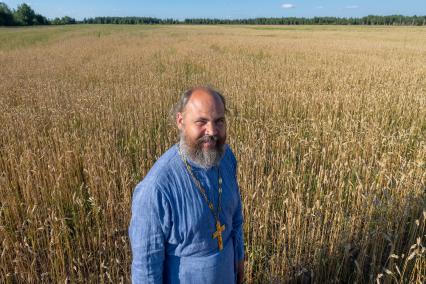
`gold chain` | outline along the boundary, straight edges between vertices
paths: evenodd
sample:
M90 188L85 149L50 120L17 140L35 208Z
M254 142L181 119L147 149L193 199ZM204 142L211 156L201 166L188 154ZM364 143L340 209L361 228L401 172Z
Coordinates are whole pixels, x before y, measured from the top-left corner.
M219 187L218 189L219 193L218 202L218 206L217 211L214 210L214 206L212 202L209 200L205 190L201 185L201 184L198 180L193 173L191 168L184 156L182 154L179 145L178 148L178 152L188 171L193 180L207 204L213 215L217 224L218 220L219 222L219 215L221 210L221 206L222 184L222 178L220 175L219 166L218 169L218 181Z

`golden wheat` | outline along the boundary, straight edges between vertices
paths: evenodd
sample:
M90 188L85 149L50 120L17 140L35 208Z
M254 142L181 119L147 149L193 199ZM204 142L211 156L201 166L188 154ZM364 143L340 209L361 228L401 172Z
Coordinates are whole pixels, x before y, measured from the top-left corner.
M426 279L426 138L426 29L419 27L369 27L165 26L75 26L63 27L0 29L0 254L0 283L79 282L129 282L131 256L127 234L132 190L160 155L177 140L177 133L169 118L169 111L181 92L192 85L209 83L222 90L229 102L229 141L239 161L239 182L244 206L247 265L246 278L250 283L299 281L320 283L333 282L424 283Z

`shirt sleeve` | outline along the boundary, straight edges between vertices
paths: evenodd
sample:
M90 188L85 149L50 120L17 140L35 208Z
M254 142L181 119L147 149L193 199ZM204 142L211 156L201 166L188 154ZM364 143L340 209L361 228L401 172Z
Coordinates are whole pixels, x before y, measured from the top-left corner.
M240 196L238 193L238 205L235 213L233 217L233 226L236 245L236 255L237 253L236 259L238 262L243 260L244 258L244 241L243 226L243 222L242 205Z
M132 260L131 273L132 283L162 283L164 261L165 259L165 244L170 228L170 208L167 199L156 184L148 185L149 182L138 184L135 190L132 202L132 215L130 223L129 231L132 253Z
M238 181L237 184L237 188L238 202L236 210L233 217L233 226L235 242L236 248L235 247L236 255L236 261L240 261L244 260L244 241L243 220L242 205L240 193L238 186ZM235 175L235 179L237 180L237 161L233 153L230 150L230 155Z

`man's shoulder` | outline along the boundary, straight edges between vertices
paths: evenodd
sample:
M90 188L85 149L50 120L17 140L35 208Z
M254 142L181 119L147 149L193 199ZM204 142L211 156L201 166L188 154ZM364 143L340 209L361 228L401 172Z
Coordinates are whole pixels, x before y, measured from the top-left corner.
M228 164L228 163L234 168L236 168L237 164L237 161L235 156L230 146L227 144L225 147L225 152L223 158L224 162Z
M180 160L180 158L177 145L175 144L166 151L154 164L148 174L149 175L153 175L157 177L158 178L159 176L166 175L175 169L176 169L177 164Z
M139 195L143 192L146 192L143 194L164 194L178 181L175 179L181 176L181 171L184 170L181 159L179 155L177 145L174 145L169 149L156 161L143 180L136 185L134 195ZM237 161L233 152L228 144L225 147L225 152L222 159L221 164L230 171L236 173Z
M135 190L135 194L140 191L144 188L149 188L153 191L156 191L164 189L173 177L173 173L177 170L180 159L177 149L177 145L174 145L166 151L154 164L145 177L142 181L137 184Z

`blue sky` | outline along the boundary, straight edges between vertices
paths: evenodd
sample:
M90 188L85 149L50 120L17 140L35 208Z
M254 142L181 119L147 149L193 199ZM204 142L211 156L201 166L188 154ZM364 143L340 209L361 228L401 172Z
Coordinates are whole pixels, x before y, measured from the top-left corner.
M328 0L316 0L312 1L304 0L293 1L289 0L278 1L270 0L257 1L253 0L236 0L232 1L220 0L202 1L198 0L163 0L149 1L141 0L137 1L125 0L120 1L106 0L33 0L21 1L9 0L0 0L5 3L11 8L15 9L20 3L27 3L37 12L49 18L60 17L66 15L79 19L98 16L148 16L160 18L173 18L178 19L202 17L207 18L242 18L265 17L302 17L325 16L350 17L359 17L371 14L380 15L400 14L405 15L426 15L426 0Z

